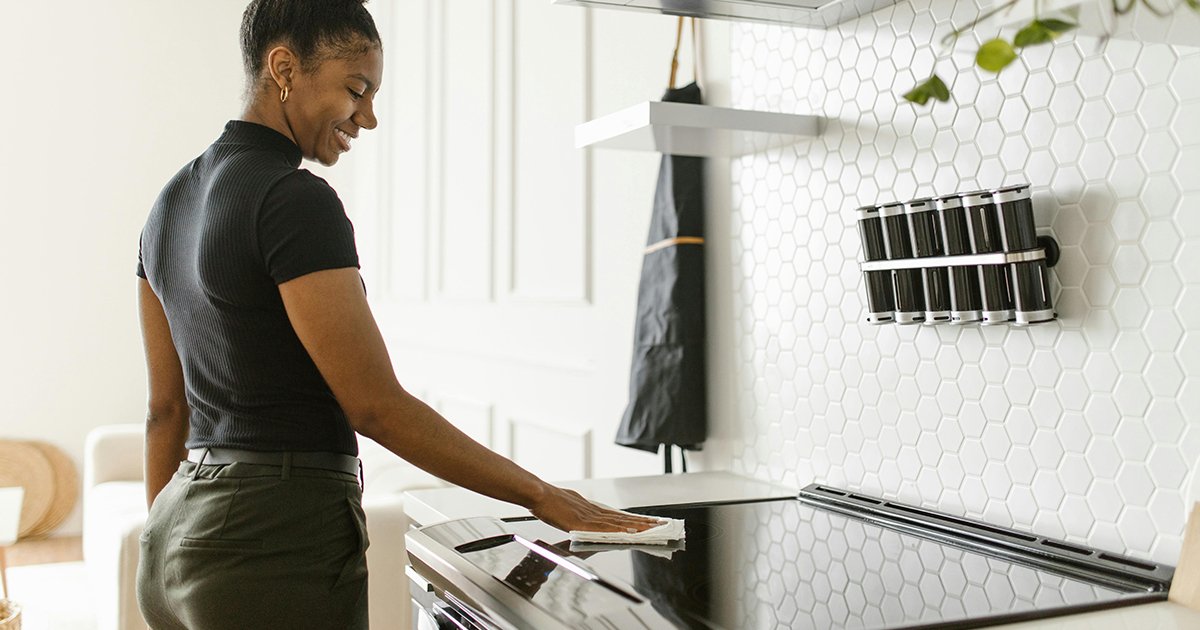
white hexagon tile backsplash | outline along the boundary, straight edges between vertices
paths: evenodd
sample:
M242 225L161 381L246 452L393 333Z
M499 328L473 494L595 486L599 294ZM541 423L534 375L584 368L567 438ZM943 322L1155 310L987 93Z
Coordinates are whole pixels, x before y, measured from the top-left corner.
M1200 48L1110 40L1102 50L1096 38L1082 36L1031 49L998 77L972 68L975 34L947 54L933 41L979 12L975 2L904 2L828 31L741 24L733 30L733 106L827 117L821 136L734 161L732 234L740 436L733 463L735 470L797 486L819 480L1171 564L1178 559L1190 478L1200 465L1200 87ZM861 205L1024 182L1032 183L1038 231L1055 235L1064 249L1052 274L1059 321L1030 328L866 325L854 209ZM901 100L901 94L929 75L935 61L956 102L920 109Z

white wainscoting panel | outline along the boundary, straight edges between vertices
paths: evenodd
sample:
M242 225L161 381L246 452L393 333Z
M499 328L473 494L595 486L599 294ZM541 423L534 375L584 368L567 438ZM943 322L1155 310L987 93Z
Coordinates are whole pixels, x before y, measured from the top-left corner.
M515 46L513 123L517 140L514 152L514 197L511 238L511 293L515 298L583 302L590 300L590 262L591 258L590 195L587 178L588 153L573 148L573 126L588 118L589 11L564 11L548 3L522 2L515 4L513 22Z
M385 35L385 83L378 102L382 125L374 134L388 145L371 153L378 163L362 164L366 151L358 154L360 177L364 203L359 240L378 246L364 249L363 267L373 309L402 384L411 391L424 390L430 403L472 437L549 479L651 474L662 468L657 457L612 443L627 397L637 287L659 160L651 156L574 149L572 129L595 113L661 95L675 33L674 18L623 12L597 12L535 0L395 0L369 4ZM708 94L727 94L728 24L704 24L716 57ZM728 188L713 187L722 200L712 206L727 208Z
M552 481L590 478L592 474L592 430L566 422L555 422L547 420L536 421L525 418L508 418L510 458L543 479Z
M430 209L430 194L432 127L428 122L433 96L431 67L435 60L429 49L431 43L432 13L430 0L407 0L396 3L380 3L384 7L371 7L377 12L384 11L388 23L379 25L392 35L384 42L387 59L404 59L405 63L386 62L385 77L376 106L380 127L375 133L385 134L387 145L381 156L386 168L380 169L376 186L382 190L385 201L378 213L379 239L383 244L376 262L386 275L385 290L391 296L408 301L426 299L428 294Z
M493 172L492 146L495 130L493 111L494 79L494 3L489 0L444 0L439 3L440 53L442 57L439 85L439 135L442 152L438 163L441 206L438 243L438 287L440 295L451 298L488 300L492 298L493 232Z
M514 0L499 0L496 4L494 37L495 37L493 62L494 82L493 116L496 121L492 146L493 174L493 250L494 254L492 272L494 293L507 298L512 283L513 247L512 228L514 216L514 161L516 142L516 131L514 125L515 87L515 54L517 43L515 39L514 20Z
M488 403L457 396L441 394L435 394L429 399L432 406L458 428L479 443L495 450L494 423L494 406Z

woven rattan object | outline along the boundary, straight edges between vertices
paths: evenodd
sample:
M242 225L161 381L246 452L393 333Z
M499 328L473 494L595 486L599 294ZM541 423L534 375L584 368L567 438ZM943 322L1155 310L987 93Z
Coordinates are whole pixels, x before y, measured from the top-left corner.
M56 480L53 465L42 450L30 442L11 440L0 440L0 487L23 487L25 491L18 530L18 537L26 536L37 527L49 512L54 501Z
M0 630L21 630L22 625L21 620L21 608L16 603L6 599L0 599Z
M14 602L4 599L0 599L0 630L21 630L22 625L21 620L21 607Z
M74 464L67 454L57 447L46 442L32 441L31 444L41 451L50 464L53 471L54 484L51 504L45 515L29 531L28 536L33 537L47 534L55 529L64 521L74 508L79 494L79 478Z

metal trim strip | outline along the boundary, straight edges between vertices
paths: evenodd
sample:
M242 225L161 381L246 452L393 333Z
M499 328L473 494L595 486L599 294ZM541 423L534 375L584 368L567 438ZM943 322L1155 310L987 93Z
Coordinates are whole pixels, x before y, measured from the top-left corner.
M903 532L1055 573L1129 592L1161 593L1165 599L1175 567L1124 556L986 523L880 498L869 497L848 491L817 484L810 484L800 491L798 498L803 502Z
M885 271L907 269L987 265L1000 265L1041 260L1046 260L1046 253L1043 248L1016 252L1001 252L978 254L971 254L952 256L932 256L920 258L909 258L872 261L859 262L861 271Z

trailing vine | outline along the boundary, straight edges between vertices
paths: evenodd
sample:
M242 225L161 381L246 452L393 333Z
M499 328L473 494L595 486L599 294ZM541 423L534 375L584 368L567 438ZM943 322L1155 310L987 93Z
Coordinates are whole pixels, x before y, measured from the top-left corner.
M1078 6L1063 12L1063 18L1043 18L1038 16L1038 1L1034 0L1034 19L1020 29L1011 42L999 37L988 40L981 44L975 55L975 65L988 72L998 73L1018 58L1020 49L1052 42L1060 36L1078 27ZM946 102L950 97L950 89L935 71L931 76L903 95L904 99L919 105L925 105L931 100ZM1194 11L1200 12L1200 0L1185 0L1167 10L1156 6L1149 0L1109 0L1114 17L1121 17L1131 12L1138 5L1157 16L1168 17L1181 6L1185 5ZM961 36L1000 13L1010 10L1023 0L1006 0L962 27L957 28L942 38L941 43L948 48Z

